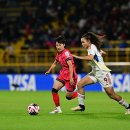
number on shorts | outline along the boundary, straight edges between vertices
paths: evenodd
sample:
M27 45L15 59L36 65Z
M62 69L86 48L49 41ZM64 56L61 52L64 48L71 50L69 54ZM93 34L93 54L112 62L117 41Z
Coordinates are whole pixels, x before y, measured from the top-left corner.
M106 82L106 86L107 85L111 84L111 79L109 75L110 74L106 74L106 78L105 76L104 81Z

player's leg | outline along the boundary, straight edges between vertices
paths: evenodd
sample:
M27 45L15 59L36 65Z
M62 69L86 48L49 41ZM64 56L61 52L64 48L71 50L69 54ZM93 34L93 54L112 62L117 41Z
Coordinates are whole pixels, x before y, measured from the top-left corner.
M70 110L79 111L84 111L85 110L85 106L84 102L85 96L84 86L90 84L92 84L96 82L96 78L92 76L89 75L85 77L80 80L77 85L78 91L78 98L79 106L73 108Z
M105 91L110 98L117 101L118 102L128 110L128 114L130 114L130 104L129 104L120 96L116 93L115 92L112 86L112 80L111 73L109 72L102 72L102 73L98 79L99 81L102 85Z
M66 95L66 99L69 100L75 99L78 95L77 91L69 92L67 90Z
M78 95L77 91L74 91L76 87L77 81L77 79L74 79L75 84L73 85L70 84L70 81L66 81L65 84L67 93L66 91L66 99L69 100L76 98Z
M51 112L50 113L50 114L61 113L62 113L60 106L60 101L58 92L64 85L65 84L58 80L55 80L52 90L52 94L53 100L55 104L56 108Z
M126 102L123 98L116 93L115 92L113 88L114 87L108 87L103 89L105 89L105 91L110 98L116 100L120 105L124 106L127 110L125 114L130 114L130 104Z

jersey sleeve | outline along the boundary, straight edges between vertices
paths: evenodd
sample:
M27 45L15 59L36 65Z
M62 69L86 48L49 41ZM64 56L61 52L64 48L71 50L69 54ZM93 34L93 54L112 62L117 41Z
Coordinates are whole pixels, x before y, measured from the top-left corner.
M69 51L65 51L64 53L64 57L66 61L68 60L72 60L72 57Z
M90 49L88 51L88 55L92 55L90 54L95 55L97 51L97 49L93 44Z

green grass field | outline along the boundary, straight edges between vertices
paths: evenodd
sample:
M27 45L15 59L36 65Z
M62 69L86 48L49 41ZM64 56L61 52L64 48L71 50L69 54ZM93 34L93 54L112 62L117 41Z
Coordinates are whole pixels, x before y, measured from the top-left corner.
M53 102L52 101L51 92L41 91L43 92L20 92L0 91L0 130L129 130L130 128L130 115L124 115L124 113L125 109L116 102L115 102L107 97L105 93L101 92L90 92L86 93L86 97L85 101L86 107L86 111L84 112L74 112L70 110L70 108L75 106L78 104L77 99L75 99L71 101L67 101L65 98L65 94L64 92L60 92L61 102L61 106L63 113L64 114L49 115L49 111L53 110L54 106ZM38 103L41 109L39 115L35 116L30 116L27 112L27 105L33 102ZM130 93L119 93L125 99L130 102Z

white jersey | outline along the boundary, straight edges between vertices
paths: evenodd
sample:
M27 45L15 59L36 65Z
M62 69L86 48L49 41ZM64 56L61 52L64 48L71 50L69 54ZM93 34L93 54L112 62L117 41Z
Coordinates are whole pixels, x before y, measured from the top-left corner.
M105 66L102 55L101 54L98 50L96 46L93 44L91 44L91 47L86 51L88 51L88 55L92 54L93 56L94 54L94 58L91 62L90 60L89 62L91 66L93 71L99 70L110 71L112 71L110 69Z

